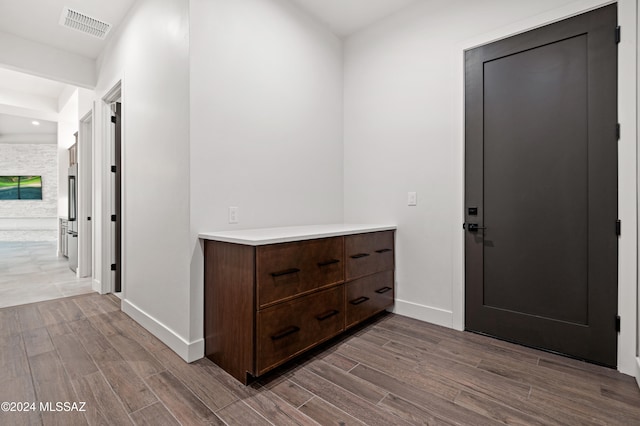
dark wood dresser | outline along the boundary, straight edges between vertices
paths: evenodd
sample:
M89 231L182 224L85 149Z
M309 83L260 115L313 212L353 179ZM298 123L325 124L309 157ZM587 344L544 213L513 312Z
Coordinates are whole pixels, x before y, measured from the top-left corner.
M389 307L394 304L394 281L395 227L364 225L321 225L309 227L278 228L199 234L204 241L205 268L204 313L205 355L245 385L253 378L263 374Z

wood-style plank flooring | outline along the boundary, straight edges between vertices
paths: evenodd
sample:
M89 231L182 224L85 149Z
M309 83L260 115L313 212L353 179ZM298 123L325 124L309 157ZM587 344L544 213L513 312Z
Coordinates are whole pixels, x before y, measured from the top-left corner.
M214 425L221 424L238 425L271 424L372 425L449 424L466 425L514 424L535 425L640 425L640 392L633 378L611 370L469 333L458 332L392 314L384 315L245 388L206 358L189 365L120 310L118 298L93 294L0 309L0 401L41 403L85 402L85 412L46 411L0 412L0 425Z

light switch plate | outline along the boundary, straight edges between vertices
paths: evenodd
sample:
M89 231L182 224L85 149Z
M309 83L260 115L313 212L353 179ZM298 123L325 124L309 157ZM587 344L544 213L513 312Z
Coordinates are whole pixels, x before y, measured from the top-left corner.
M238 207L232 206L230 206L229 209L229 224L236 224L239 222L238 213Z
M415 192L408 192L408 206L417 206L417 193Z

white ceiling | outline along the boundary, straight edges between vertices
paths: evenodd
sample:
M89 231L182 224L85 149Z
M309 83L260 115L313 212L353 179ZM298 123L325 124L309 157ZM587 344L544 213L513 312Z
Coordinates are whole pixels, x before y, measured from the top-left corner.
M103 48L132 5L136 0L0 0L0 31L13 34L26 39L91 58L97 58ZM86 34L59 25L59 21L62 11L65 5L85 14L113 25L111 31L104 41Z
M0 67L0 89L6 89L13 92L17 92L57 99L67 86L66 84L43 78L34 76Z
M16 36L93 59L97 58L136 0L0 0L0 32L10 33ZM413 3L425 0L289 0L295 3L322 22L339 37L347 36ZM2 68L0 68L0 91L7 93L19 93L57 99L67 86L61 83ZM69 7L113 25L113 29L104 41L64 27L58 23L64 7ZM0 139L5 141L8 136L22 133L26 135L53 134L57 131L45 122L38 128L32 127L31 120L0 114Z
M7 94L11 97L13 95L31 95L49 99L50 104L56 105L59 97L68 85L65 84L7 69L0 68L0 98L5 99ZM57 143L57 123L39 119L40 125L35 127L32 123L33 119L0 113L0 143Z
M33 119L29 118L20 117L4 114L0 114L0 143L49 143L53 144L57 143L57 123L43 120L37 120L40 124L36 126L32 123Z
M9 134L57 134L57 123L43 120L37 120L41 124L36 126L32 124L33 119L29 118L20 117L4 114L0 114L0 135L5 136Z
M422 0L292 0L324 23L337 35L341 37L347 36L385 17L395 13L411 4Z
M117 27L122 21L136 0L0 0L0 32L5 32L59 49L72 52L93 59L97 58ZM419 0L288 0L296 3L329 27L333 32L342 37L349 35ZM102 40L61 26L58 21L65 6L114 25L106 40Z

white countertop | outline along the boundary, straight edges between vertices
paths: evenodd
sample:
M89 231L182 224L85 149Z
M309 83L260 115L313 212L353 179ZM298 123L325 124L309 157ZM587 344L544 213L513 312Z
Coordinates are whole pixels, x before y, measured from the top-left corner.
M254 229L236 230L200 233L199 238L209 240L234 243L255 246L304 240L380 231L393 230L397 229L395 225L366 224L329 224L327 225L318 225Z

